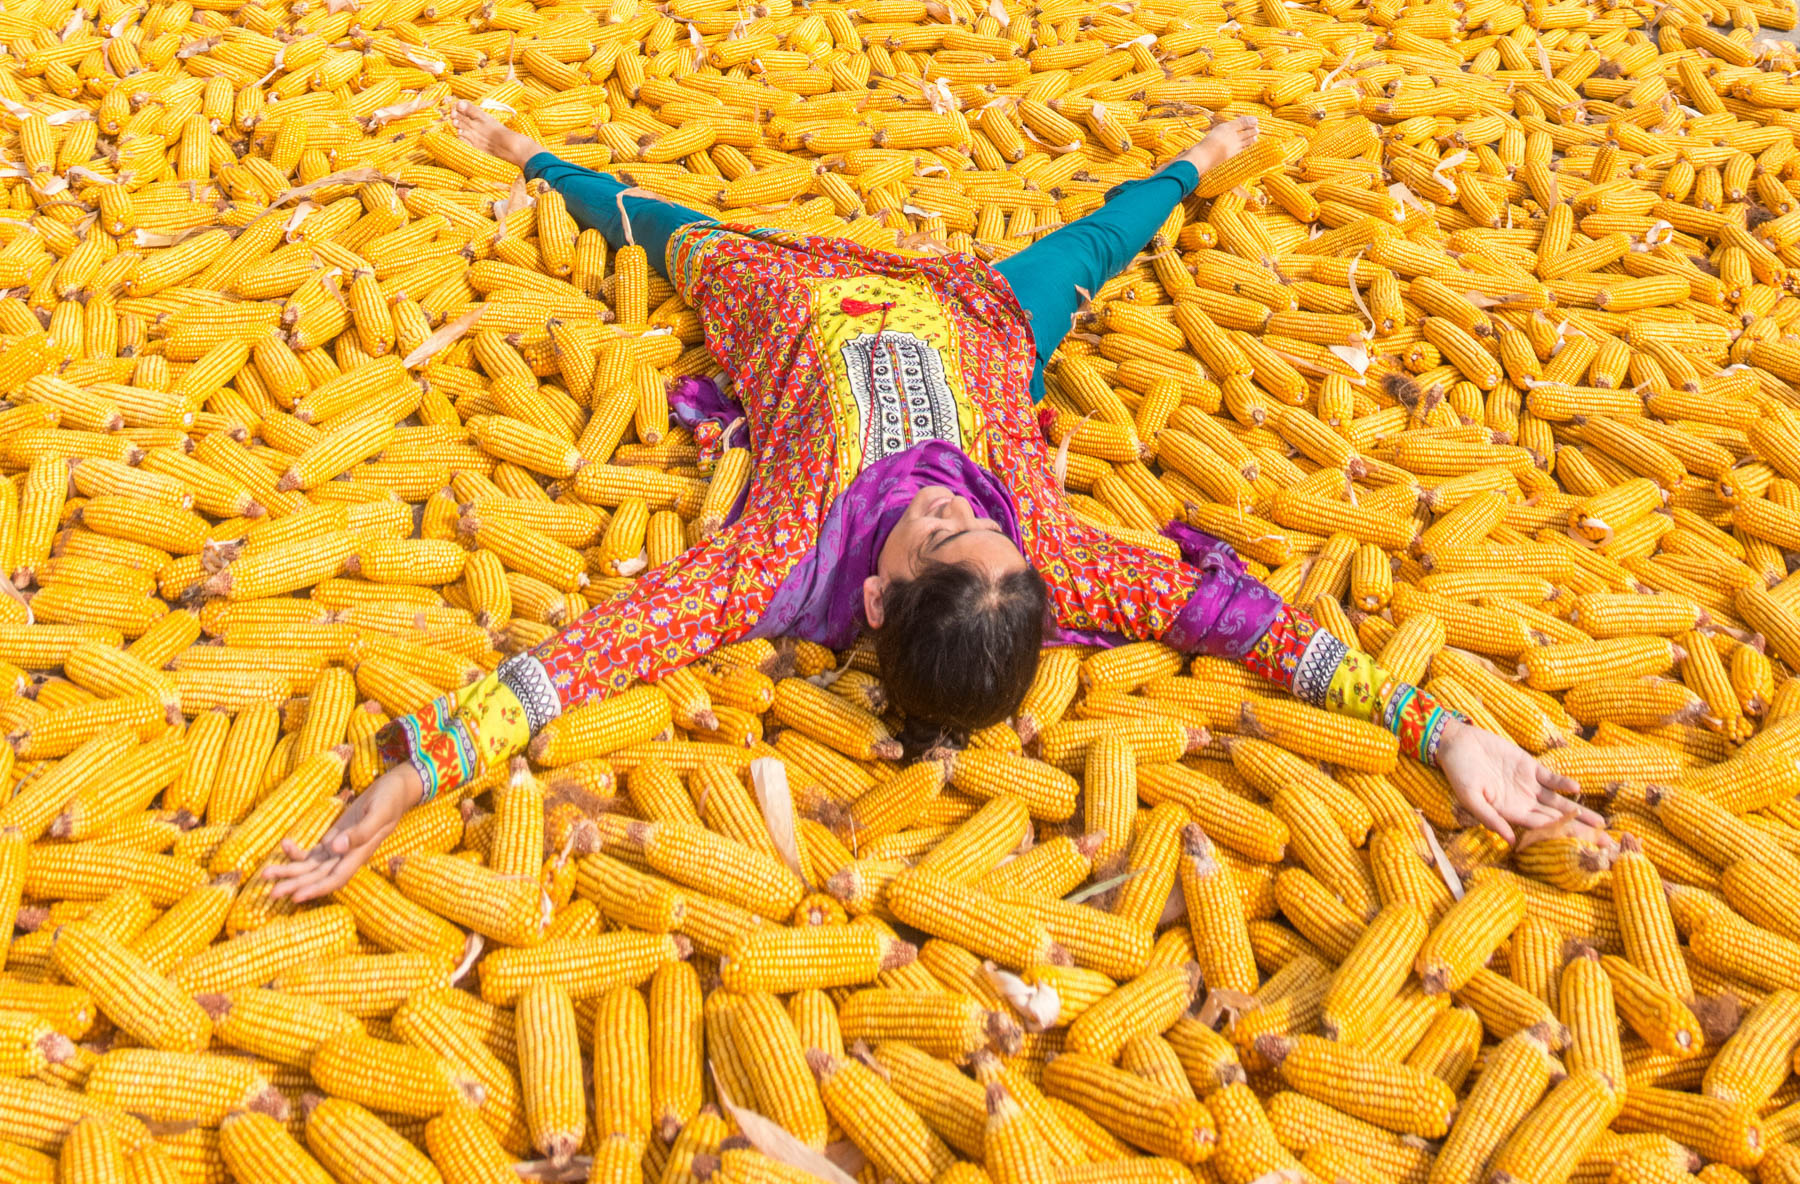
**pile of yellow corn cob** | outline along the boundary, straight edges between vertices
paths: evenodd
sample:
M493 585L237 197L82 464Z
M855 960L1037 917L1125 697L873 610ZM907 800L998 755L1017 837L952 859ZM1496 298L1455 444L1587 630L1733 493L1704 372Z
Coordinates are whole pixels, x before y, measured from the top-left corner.
M1800 311L1800 57L1759 33L1795 23L1783 2L1011 0L672 2L23 0L0 9L6 211L0 222L0 568L25 594L0 604L0 1179L27 1184L511 1184L520 1177L656 1184L910 1184L1800 1182L1800 579L1800 347L1783 336ZM1011 254L1195 140L1213 117L1258 114L1264 141L1208 178L1135 266L1100 290L1055 364L1045 419L1082 518L1150 545L1172 515L1229 539L1286 598L1573 778L1618 827L1617 849L1562 835L1515 852L1459 816L1441 776L1401 759L1386 732L1298 705L1230 665L1149 646L1049 652L1017 720L903 768L868 654L746 643L555 723L522 762L415 811L332 900L294 908L256 878L284 838L310 844L378 771L375 731L538 641L722 523L750 468L740 450L710 468L667 410L669 378L715 372L698 320L630 247L617 252L444 124L452 100L473 99L561 153L711 214L908 249Z

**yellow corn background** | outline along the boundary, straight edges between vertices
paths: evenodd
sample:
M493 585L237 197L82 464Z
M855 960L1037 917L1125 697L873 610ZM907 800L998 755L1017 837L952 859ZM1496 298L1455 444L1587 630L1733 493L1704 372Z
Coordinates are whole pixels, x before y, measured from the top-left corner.
M459 1183L534 1178L667 1182L795 1180L741 1109L781 1122L859 1182L1033 1184L1064 1180L1457 1184L1800 1180L1800 576L1800 210L1800 61L1777 0L1132 0L816 0L544 1L27 0L0 13L0 579L0 854L0 1175L9 1181ZM872 651L753 641L564 719L523 759L411 813L335 898L294 907L256 878L286 839L311 844L380 770L375 732L543 639L720 525L749 471L741 451L703 472L693 436L669 418L667 382L716 372L699 321L633 246L614 252L553 194L457 141L445 113L472 100L563 156L711 215L906 251L1006 259L1230 119L1255 114L1261 142L1205 178L1134 263L1094 293L1050 367L1043 419L1079 519L1148 546L1172 516L1232 542L1261 579L1412 681L1573 779L1621 840L1617 850L1563 835L1519 854L1461 816L1441 775L1397 759L1391 736L1299 705L1232 664L1159 646L1048 651L1019 715L953 758L903 766ZM750 765L780 764L801 818L795 852L769 834Z

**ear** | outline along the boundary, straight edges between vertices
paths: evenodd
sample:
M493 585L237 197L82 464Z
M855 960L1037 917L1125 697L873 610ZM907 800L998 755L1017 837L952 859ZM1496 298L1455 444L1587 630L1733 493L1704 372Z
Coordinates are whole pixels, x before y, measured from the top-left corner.
M876 629L880 628L884 620L884 598L889 582L885 576L871 575L864 580L862 587L865 617L870 627Z

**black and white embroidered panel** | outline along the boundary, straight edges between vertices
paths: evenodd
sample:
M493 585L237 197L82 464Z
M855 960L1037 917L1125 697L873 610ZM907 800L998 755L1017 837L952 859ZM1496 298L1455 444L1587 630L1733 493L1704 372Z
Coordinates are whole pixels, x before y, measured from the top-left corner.
M945 372L944 361L938 349L911 333L887 329L878 334L863 334L843 344L840 352L862 422L862 463L867 466L930 439L960 443L959 409Z
M534 735L561 713L561 701L543 664L529 654L520 654L502 663L496 672L502 685L513 691L523 707L530 732Z
M1349 648L1347 644L1324 629L1318 629L1311 638L1296 667L1292 693L1302 701L1316 707L1324 706L1332 679Z

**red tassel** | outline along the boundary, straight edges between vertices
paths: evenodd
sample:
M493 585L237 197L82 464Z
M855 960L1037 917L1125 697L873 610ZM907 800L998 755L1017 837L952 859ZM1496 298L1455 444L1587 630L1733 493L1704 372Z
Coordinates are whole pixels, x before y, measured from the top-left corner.
M894 306L892 302L884 303L875 303L849 298L843 298L840 302L840 311L852 316L861 316L891 310Z

